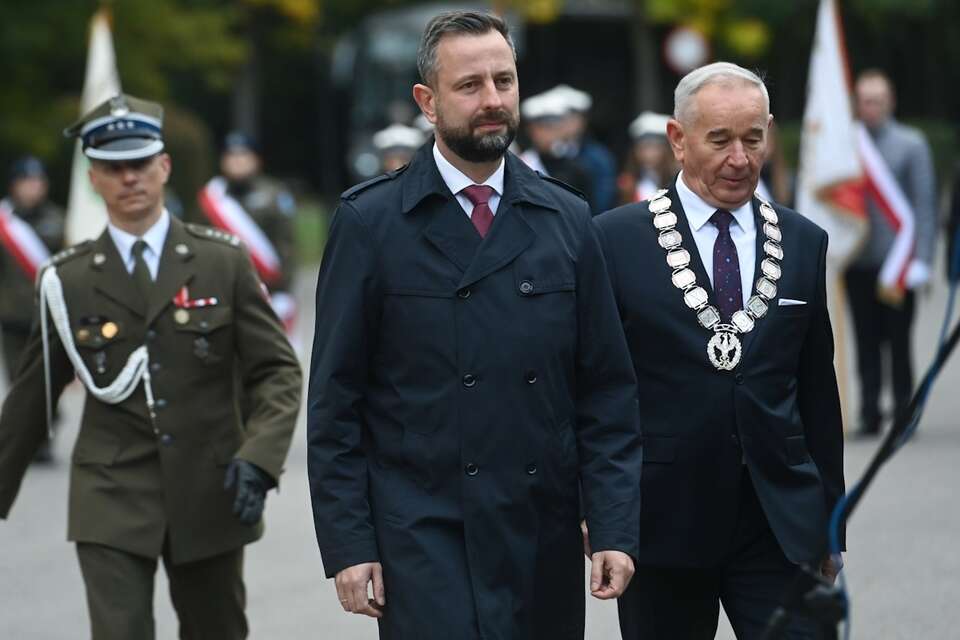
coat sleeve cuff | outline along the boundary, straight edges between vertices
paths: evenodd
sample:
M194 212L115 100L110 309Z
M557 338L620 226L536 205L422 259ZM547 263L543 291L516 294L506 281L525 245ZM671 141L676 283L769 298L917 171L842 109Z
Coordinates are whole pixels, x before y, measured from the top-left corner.
M589 533L591 552L610 551L620 551L632 557L636 563L639 553L639 548L637 536L626 532L606 530L596 531L590 529Z
M379 554L375 539L368 539L331 549L321 549L321 555L326 577L333 578L342 570L355 565L372 562L380 562Z

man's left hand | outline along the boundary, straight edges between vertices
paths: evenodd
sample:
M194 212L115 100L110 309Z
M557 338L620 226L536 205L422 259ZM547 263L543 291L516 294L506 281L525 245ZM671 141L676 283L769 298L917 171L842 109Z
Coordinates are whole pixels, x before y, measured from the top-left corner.
M274 485L272 478L265 472L252 463L241 459L233 459L230 464L226 473L224 489L229 489L236 486L236 495L233 506L233 512L243 524L251 525L256 523L260 520L264 508L266 492Z
M905 277L904 282L907 289L913 290L922 289L929 283L931 276L931 270L929 265L918 259L913 259L909 265Z
M592 553L591 581L590 586L593 597L603 600L614 599L623 594L635 571L634 563L631 557L625 553L619 551L609 550Z

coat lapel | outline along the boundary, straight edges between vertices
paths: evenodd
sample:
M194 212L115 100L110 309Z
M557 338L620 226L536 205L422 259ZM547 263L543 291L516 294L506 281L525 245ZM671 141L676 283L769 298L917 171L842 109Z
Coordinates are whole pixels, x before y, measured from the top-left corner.
M759 201L755 196L752 200L752 207L756 230L755 253L755 263L753 283L751 287L751 296L756 294L756 281L763 275L760 266L765 255L763 248L766 238L763 231L764 221L759 212ZM767 313L763 318L756 320L754 329L750 332L743 336L743 360L749 355L750 348L756 340L758 335L762 332L769 323L773 311L773 307L777 302L777 298L768 302L769 308ZM781 283L777 282L778 288ZM783 256L788 259L787 255Z
M194 250L190 238L181 222L171 217L170 226L160 259L157 278L150 297L146 319L148 327L173 300L180 288L189 283L195 274L193 262Z
M424 238L436 248L462 272L466 272L476 255L482 240L475 228L452 194L447 200L438 198L423 206L432 209L432 218L423 231Z
M682 247L688 251L691 257L690 267L694 272L697 279L697 284L701 286L707 291L709 304L717 306L715 295L710 278L707 273L691 229L674 183L668 195L672 204L671 209L678 217L676 228L681 234L683 241Z
M128 272L116 247L107 230L104 231L95 243L94 250L90 256L90 263L91 269L96 275L94 282L94 289L103 295L120 304L136 315L141 317L145 316L145 304L131 276Z
M468 287L512 261L533 242L535 234L520 212L519 207L508 201L505 193L498 208L492 227L481 243L475 257L460 282L458 288Z

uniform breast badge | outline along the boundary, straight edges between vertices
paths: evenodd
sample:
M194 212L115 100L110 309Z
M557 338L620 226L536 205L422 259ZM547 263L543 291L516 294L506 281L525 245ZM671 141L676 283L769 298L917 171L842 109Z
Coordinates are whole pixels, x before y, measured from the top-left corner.
M712 334L707 343L706 351L709 360L716 370L729 371L739 366L743 351L740 335L748 333L754 329L756 321L764 317L768 311L768 303L778 295L776 283L783 274L780 262L783 258L782 237L777 214L769 202L761 199L759 211L764 221L762 231L766 239L763 245L764 257L760 266L761 274L755 285L756 294L749 298L744 308L734 312L728 323L722 323L718 309L709 303L709 296L705 288L697 284L695 272L689 268L691 256L687 250L682 248L682 235L676 228L679 218L671 209L672 203L666 195L668 190L659 190L648 205L653 217L653 223L658 232L658 244L666 251L666 261L672 272L671 279L674 286L682 291L685 304L696 313L698 323Z

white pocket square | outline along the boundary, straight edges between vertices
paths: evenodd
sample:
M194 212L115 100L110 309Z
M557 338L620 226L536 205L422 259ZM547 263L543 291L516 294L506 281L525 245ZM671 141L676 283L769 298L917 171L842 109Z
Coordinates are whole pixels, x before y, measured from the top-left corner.
M778 298L778 306L794 306L805 305L808 303L805 301L787 298Z

